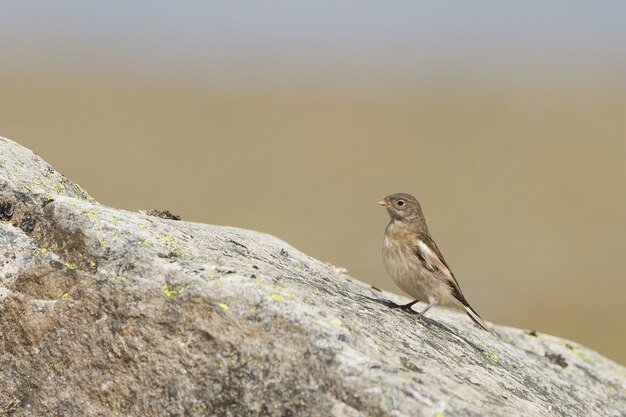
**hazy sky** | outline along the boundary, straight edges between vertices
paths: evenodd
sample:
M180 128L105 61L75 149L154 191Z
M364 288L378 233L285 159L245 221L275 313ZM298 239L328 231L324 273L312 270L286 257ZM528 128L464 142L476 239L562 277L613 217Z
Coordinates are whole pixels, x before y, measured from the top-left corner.
M619 77L626 68L626 1L531 1L519 2L489 1L421 1L319 0L308 2L284 1L189 1L179 2L148 0L68 1L23 1L0 2L0 45L4 70L46 71L54 68L111 73L167 74L172 72L194 76L226 74L233 76L362 79L410 78L416 74L433 74L447 76L505 75L510 78L544 76L547 69L556 69L556 77L576 74Z

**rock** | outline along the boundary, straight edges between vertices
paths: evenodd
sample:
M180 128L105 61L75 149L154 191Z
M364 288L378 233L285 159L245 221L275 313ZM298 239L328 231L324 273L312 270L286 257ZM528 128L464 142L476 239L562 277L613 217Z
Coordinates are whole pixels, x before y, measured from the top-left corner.
M10 416L426 416L624 416L626 405L626 369L581 345L554 337L496 325L497 338L473 326L464 314L436 307L423 324L405 312L387 308L386 300L406 301L349 277L344 271L311 258L272 236L247 230L170 220L102 206L30 151L9 140L0 137L0 313L0 414Z

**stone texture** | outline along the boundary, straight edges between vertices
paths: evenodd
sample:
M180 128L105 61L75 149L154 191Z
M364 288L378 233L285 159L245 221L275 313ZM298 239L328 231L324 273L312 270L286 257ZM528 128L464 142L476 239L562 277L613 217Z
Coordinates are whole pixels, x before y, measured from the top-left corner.
M626 404L626 369L573 341L496 325L497 339L475 327L464 314L436 307L424 324L405 312L389 309L385 300L406 301L349 277L340 269L311 258L272 236L252 231L177 221L102 206L30 151L8 139L0 138L0 387L0 414L10 416L511 416L625 416Z

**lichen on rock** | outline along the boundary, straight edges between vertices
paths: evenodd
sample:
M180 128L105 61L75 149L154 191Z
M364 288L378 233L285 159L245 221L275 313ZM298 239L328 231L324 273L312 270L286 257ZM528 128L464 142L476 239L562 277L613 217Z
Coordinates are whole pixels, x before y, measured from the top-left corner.
M498 337L492 337L471 324L461 313L440 309L422 324L406 313L386 307L385 300L400 298L353 279L339 269L311 258L273 236L247 230L178 221L103 206L29 150L0 137L0 387L0 414L11 416L299 416L310 415L349 416L622 416L626 406L626 369L581 345L555 337L497 325Z

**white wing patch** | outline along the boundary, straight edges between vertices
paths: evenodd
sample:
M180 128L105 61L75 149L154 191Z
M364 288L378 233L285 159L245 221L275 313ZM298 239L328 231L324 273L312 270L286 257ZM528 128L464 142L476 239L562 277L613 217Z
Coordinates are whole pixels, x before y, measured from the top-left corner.
M423 257L430 266L439 270L445 274L451 276L449 269L445 265L439 258L432 249L429 248L422 240L418 240L418 249Z

